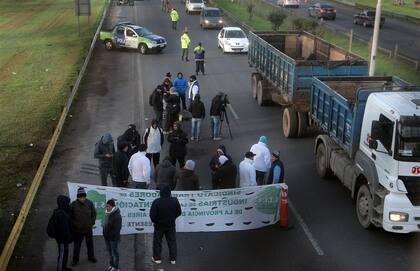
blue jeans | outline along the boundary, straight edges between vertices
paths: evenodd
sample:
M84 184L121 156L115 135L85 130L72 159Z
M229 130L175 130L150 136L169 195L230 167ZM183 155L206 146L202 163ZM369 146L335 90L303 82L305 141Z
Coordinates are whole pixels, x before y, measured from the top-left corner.
M212 136L213 138L220 137L220 129L221 121L220 116L210 116L211 118L211 126Z
M105 240L109 255L110 255L110 266L111 266L116 269L120 268L119 267L119 253L118 249L119 241L115 241Z
M198 139L199 139L200 134L200 130L201 124L202 119L198 118L192 118L192 131L191 133L193 138Z

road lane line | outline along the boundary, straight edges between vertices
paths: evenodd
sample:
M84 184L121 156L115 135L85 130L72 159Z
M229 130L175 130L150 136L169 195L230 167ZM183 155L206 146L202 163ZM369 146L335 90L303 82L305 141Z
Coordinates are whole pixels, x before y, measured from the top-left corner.
M231 105L232 104L227 104L227 106L236 120L239 120L239 117Z
M324 254L323 250L322 249L316 240L301 216L298 212L289 198L288 203L288 204L290 208L294 214L299 224L303 230L306 236L319 256L323 256Z

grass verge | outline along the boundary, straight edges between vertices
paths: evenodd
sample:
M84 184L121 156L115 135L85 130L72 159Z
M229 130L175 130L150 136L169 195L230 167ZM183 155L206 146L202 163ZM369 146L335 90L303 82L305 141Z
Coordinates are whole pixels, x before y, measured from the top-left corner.
M397 14L409 16L414 17L418 19L420 19L420 10L419 8L415 8L415 5L414 0L403 0L404 4L404 5L395 4L395 2L400 2L397 0L398 1L392 0L382 0L382 8L383 10ZM374 10L376 8L377 0L360 0L356 1L356 5L357 4L370 7Z

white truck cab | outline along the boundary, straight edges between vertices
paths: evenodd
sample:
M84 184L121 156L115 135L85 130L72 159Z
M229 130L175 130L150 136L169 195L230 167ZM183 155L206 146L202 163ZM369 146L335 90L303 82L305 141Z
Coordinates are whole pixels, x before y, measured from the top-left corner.
M187 14L196 13L200 13L205 6L205 4L203 0L187 0L185 1L186 7L186 12Z

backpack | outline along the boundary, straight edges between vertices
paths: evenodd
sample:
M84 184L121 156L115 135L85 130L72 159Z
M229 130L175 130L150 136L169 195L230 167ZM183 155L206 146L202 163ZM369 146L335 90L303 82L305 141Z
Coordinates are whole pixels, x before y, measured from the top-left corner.
M56 238L57 236L57 220L55 211L54 211L48 222L46 231L48 236L51 238Z

